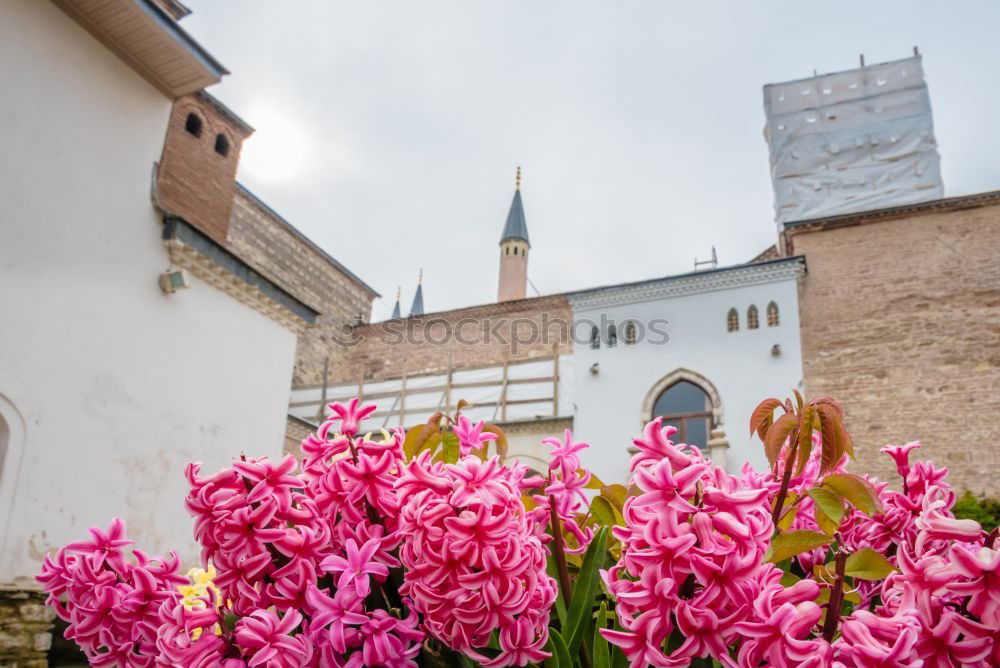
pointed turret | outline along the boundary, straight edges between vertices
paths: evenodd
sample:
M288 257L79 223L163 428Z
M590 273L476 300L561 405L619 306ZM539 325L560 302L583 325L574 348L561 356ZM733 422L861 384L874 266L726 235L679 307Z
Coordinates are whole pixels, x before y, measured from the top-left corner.
M527 278L527 261L530 244L520 189L521 179L521 169L518 165L516 173L515 192L500 241L500 262L498 302L521 299L526 298Z
M401 294L401 285L397 289L397 294L395 304L392 312L391 319L399 319L401 316L401 306L400 302Z
M421 268L418 282L418 286L412 304L409 315L410 317L424 315L424 306L422 290L422 270Z

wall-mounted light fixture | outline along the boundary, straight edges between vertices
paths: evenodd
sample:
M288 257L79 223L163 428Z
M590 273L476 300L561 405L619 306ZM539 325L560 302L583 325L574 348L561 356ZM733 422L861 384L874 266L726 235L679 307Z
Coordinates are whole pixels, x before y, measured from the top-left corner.
M169 270L162 273L159 278L159 286L164 293L171 294L179 290L189 288L190 284L188 272L184 268L170 271Z
M771 355L775 357L777 357L781 355L781 348L780 344L774 344L771 349Z

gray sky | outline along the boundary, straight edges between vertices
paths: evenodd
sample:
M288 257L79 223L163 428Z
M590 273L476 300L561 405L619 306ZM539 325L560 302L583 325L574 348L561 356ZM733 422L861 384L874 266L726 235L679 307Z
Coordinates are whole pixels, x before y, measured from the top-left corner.
M761 90L763 84L856 67L859 52L871 63L906 57L919 44L928 80L947 196L1000 188L1000 87L998 83L1000 2L918 2L653 2L592 0L488 1L184 0L195 11L182 24L234 73L210 90L258 129L245 146L239 180L384 295L375 305L374 319L388 318L399 283L406 313L422 266L428 311L495 301L499 238L513 192L515 165L524 166L523 196L532 245L528 275L543 294L690 271L694 257L707 258L714 243L722 265L745 261L775 241Z

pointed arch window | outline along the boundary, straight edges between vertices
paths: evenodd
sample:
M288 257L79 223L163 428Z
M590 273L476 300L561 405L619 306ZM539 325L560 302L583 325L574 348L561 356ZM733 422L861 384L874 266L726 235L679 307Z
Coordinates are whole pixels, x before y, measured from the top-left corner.
M607 343L608 347L613 347L617 345L618 339L616 326L614 324L610 324L608 328L607 339Z
M772 300L767 307L767 327L775 327L779 325L779 312L777 304Z
M757 329L759 326L759 319L757 307L755 305L751 305L748 309L747 314L747 329Z
M734 332L739 330L739 316L737 311L735 308L731 308L727 315L727 332Z
M600 333L599 329L596 325L591 328L590 347L593 349L600 349Z
M220 155L224 157L228 156L230 146L228 140L225 135L221 133L217 135L215 143L215 151Z
M712 403L709 396L701 387L687 380L679 380L668 387L658 396L654 404L653 417L663 417L663 422L677 428L676 441L705 448L711 430L713 415Z

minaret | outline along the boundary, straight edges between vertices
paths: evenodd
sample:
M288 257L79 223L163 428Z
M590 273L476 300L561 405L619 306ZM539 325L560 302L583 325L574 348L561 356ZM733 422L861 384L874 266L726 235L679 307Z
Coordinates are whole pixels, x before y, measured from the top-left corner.
M400 303L401 295L401 286L398 286L397 291L397 296L394 307L392 312L391 319L401 319L401 307Z
M498 302L522 299L526 298L528 253L530 246L520 190L521 169L518 165L516 175L516 189L500 242L500 260Z
M424 307L422 289L422 268L419 275L418 286L412 304L409 315L410 317L424 315Z

